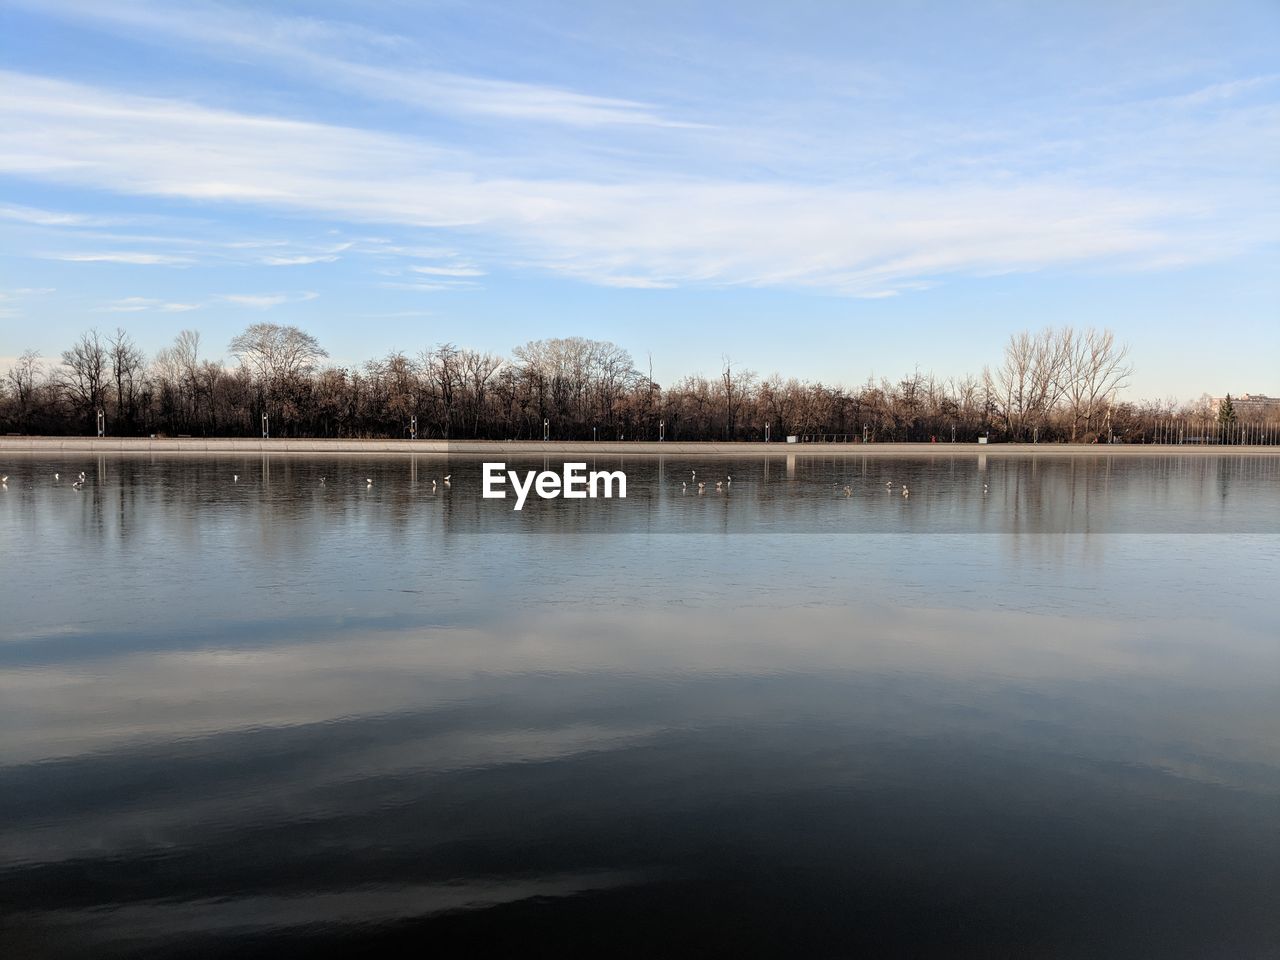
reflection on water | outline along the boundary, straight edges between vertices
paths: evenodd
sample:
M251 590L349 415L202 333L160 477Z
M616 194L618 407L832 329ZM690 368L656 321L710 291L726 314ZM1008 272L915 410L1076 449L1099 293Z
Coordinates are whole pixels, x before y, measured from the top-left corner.
M696 462L627 458L628 501L532 501L522 514L479 496L479 461L422 457L368 461L306 458L17 460L0 506L0 936L22 956L482 952L613 955L1273 956L1280 941L1280 653L1271 596L1280 562L1280 461L1261 458L990 460L787 459ZM682 487L692 471L733 484L700 496Z

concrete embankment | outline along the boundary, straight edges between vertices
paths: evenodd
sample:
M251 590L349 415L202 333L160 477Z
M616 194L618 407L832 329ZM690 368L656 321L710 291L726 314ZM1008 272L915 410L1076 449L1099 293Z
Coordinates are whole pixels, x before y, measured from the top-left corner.
M577 441L359 440L306 439L49 437L0 436L0 453L57 455L61 453L122 454L161 454L402 455L414 454L486 457L519 456L620 456L639 455L748 457L753 456L908 456L912 457L987 456L1101 457L1106 456L1280 456L1280 446L1115 445L930 443L854 443Z

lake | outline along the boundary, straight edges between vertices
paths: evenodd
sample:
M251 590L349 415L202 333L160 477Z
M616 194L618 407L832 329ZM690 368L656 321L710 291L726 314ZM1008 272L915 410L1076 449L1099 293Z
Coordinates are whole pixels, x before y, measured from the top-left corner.
M12 957L419 955L1077 957L1280 957L1280 458L1245 456L922 457L592 458L592 468L626 470L627 500L482 500L479 457L5 456L0 517L0 937ZM510 457L509 468L558 470L564 461Z

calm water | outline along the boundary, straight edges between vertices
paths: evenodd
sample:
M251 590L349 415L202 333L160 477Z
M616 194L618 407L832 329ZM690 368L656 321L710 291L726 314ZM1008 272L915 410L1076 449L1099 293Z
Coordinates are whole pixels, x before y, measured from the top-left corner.
M1280 957L1280 459L1229 457L1154 459L626 459L627 501L531 501L522 513L479 497L479 461L457 458L7 459L0 506L0 936L9 956L422 955L761 956ZM710 489L681 491L695 468Z

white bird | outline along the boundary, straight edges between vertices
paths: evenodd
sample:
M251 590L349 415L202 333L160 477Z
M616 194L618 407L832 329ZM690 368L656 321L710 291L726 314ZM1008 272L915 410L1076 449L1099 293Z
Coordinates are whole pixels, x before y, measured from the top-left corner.
M60 474L55 472L54 477L55 481L58 481L60 478Z
M698 491L700 495L704 492L705 484L704 482L699 482L697 486L698 486Z
M846 485L843 489L844 495L846 498L851 497L852 491L850 486Z
M81 482L85 482L86 476L85 474L82 470L79 474L79 479Z
M727 479L726 480L727 484L731 485L732 480L732 476L731 475L727 475Z
M722 482L717 480L716 485L716 489L718 490L722 489Z
M373 484L373 479L371 478L366 478L366 482L368 486L372 486Z
M233 474L233 483L238 483L238 474Z
M904 484L902 491L902 496L905 498L909 497L909 491Z
M682 490L687 490L687 482L683 481L682 482Z
M8 477L8 475L3 475L5 476L0 476L0 483L7 483Z
M443 479L445 483L449 483L451 480L451 474L443 476Z
M437 481L433 479L432 482L431 480L433 490L435 490L437 486Z

